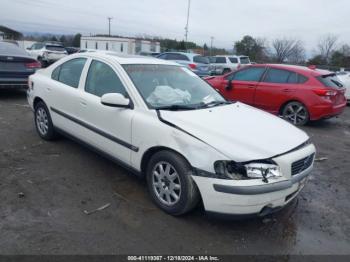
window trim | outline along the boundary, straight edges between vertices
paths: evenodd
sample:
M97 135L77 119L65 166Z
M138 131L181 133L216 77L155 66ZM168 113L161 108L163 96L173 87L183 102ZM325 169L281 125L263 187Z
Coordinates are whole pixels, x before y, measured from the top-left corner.
M125 90L126 94L126 96L124 96L130 100L130 109L134 109L134 104L133 100L130 95L127 87L124 82L120 76L119 72L113 68L113 66L107 62L96 58L91 58L87 66L86 71L84 78L83 86L82 87L82 92L83 90L84 94L88 94L93 96L99 99L101 99L102 95L101 97L94 94L86 91L86 88L89 72L93 62L96 61L104 64L108 66L109 66L119 79Z
M65 61L59 65L51 71L51 77L50 75L51 80L53 80L60 83L64 85L75 89L79 89L80 83L81 83L84 72L84 69L88 62L89 62L88 58L84 57L78 57L76 58L70 59ZM60 78L61 70L63 65L74 60L78 60L76 59L84 59L85 61L85 63L82 69L79 79L78 86L76 87L74 87L62 82L59 80ZM57 68L59 70L58 75L58 79L55 79L52 76L54 72Z
M264 79L266 74L267 74L268 70L268 68L267 67L257 66L247 66L249 67L245 67L237 71L232 72L232 73L225 77L225 80L231 81L248 82L256 82L260 83ZM257 81L252 81L236 80L232 79L231 76L233 76L237 73L243 71L249 70L254 68L263 68L264 70L264 71L261 76L259 80Z
M309 79L309 78L297 72L293 71L289 69L283 69L275 67L268 67L261 81L262 83L271 84L282 85L280 84L296 85L300 85L306 83ZM290 73L290 74L288 77L287 82L282 83L270 82L265 82L267 76L270 70L275 70L286 71ZM297 76L297 81L296 83L292 83L288 82L292 74L296 74ZM306 81L302 82L300 82L300 76L302 76L306 78Z

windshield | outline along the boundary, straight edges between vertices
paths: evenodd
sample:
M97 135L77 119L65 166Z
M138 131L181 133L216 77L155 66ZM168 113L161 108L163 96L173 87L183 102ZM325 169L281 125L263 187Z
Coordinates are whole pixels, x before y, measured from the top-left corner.
M226 102L224 98L208 84L188 69L180 66L164 65L153 65L149 64L145 65L135 64L130 65L122 65L130 77L139 92L147 104L151 109L175 109L179 110L184 109L197 109L209 105L213 105L222 104Z

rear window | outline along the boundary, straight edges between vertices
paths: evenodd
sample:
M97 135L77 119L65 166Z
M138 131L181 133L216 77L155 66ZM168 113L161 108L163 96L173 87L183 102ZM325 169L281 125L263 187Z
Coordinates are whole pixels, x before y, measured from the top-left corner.
M216 57L216 59L215 63L220 64L218 63L225 64L226 64L226 58L224 57Z
M216 62L216 58L214 57L209 57L210 64L211 63L215 63Z
M316 77L325 87L342 88L343 86L343 85L339 80L335 74L331 74L329 75L324 75Z
M209 64L210 62L208 57L200 56L195 56L193 59L194 62L196 63Z
M240 60L241 64L250 64L250 60L249 57L240 57Z
M46 45L46 49L52 51L66 51L64 47L62 46L50 45Z

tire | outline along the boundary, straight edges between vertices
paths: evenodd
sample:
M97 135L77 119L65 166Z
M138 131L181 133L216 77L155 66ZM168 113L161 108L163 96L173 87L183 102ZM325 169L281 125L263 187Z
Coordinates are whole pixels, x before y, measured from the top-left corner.
M37 59L40 63L42 67L42 68L46 68L47 66L47 62L42 59L42 57L38 57L38 59Z
M34 120L37 132L42 139L49 141L55 140L58 136L56 132L55 131L52 121L49 110L48 109L44 102L41 101L36 104L34 114Z
M152 156L148 165L146 176L148 188L153 201L158 207L167 213L176 216L182 215L192 210L198 203L200 199L200 195L197 187L190 174L192 170L190 166L184 158L177 154L169 151L160 151ZM161 167L163 167L164 172L161 171ZM177 199L173 196L177 195Z
M299 102L294 101L287 104L283 107L282 113L282 117L289 122L297 126L302 126L308 123L310 118L310 116L306 106Z
M224 69L222 74L224 75L230 73L231 71L231 70L227 68L225 69Z

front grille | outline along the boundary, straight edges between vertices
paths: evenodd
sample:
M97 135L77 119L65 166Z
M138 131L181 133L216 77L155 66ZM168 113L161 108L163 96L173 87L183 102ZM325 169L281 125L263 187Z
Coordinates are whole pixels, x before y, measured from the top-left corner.
M309 168L312 164L314 160L315 154L313 154L307 157L297 161L292 164L292 176L299 174Z

